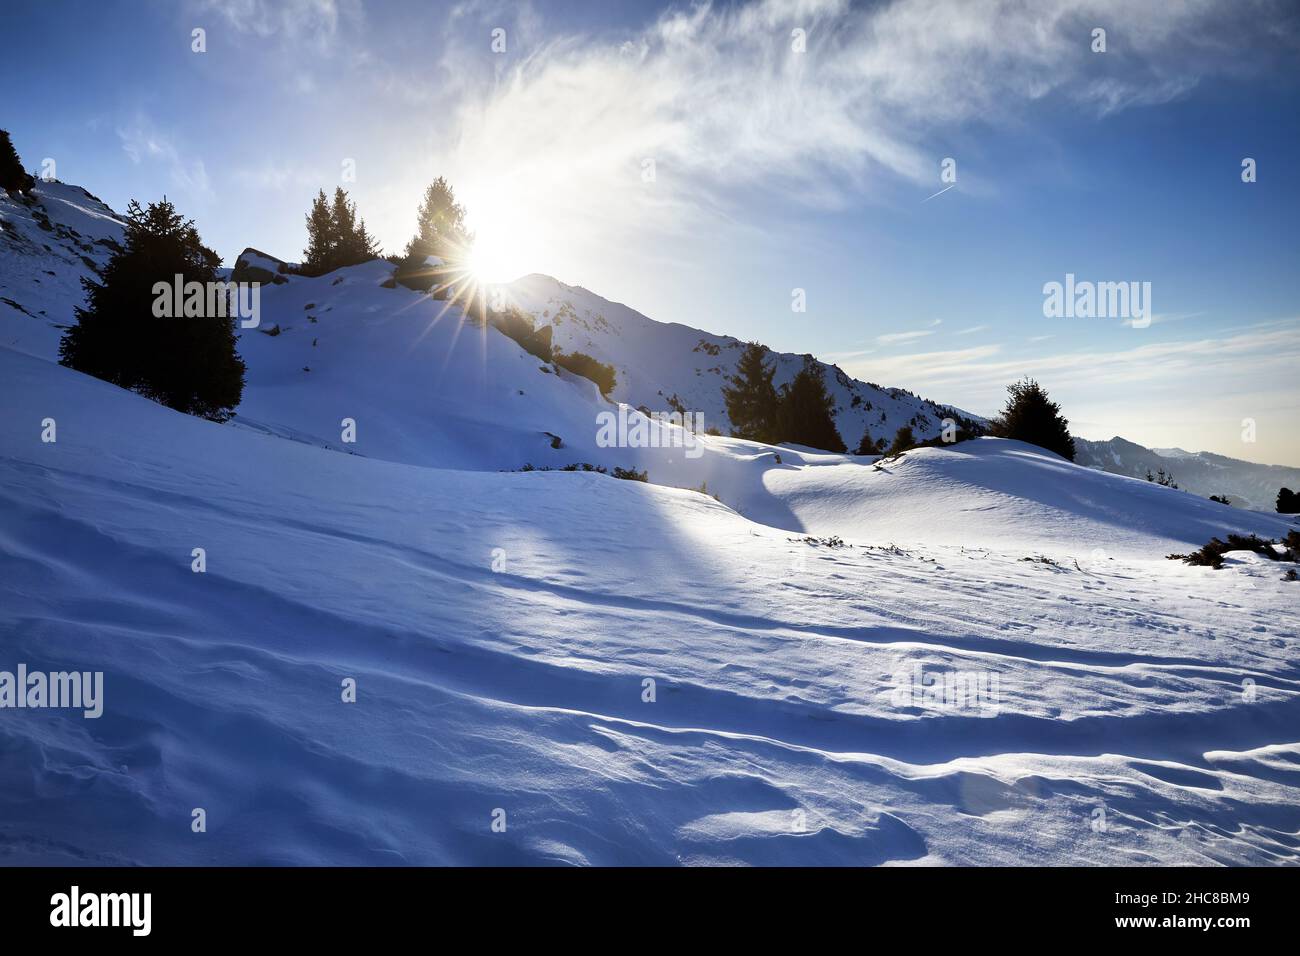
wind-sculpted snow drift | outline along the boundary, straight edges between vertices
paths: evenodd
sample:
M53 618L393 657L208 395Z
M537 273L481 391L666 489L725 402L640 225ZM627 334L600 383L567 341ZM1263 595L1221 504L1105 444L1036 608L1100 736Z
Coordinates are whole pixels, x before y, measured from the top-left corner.
M1078 466L1022 443L985 439L879 461L703 436L695 459L681 447L609 448L597 443L597 416L611 406L590 382L545 365L495 330L465 322L459 310L384 284L386 266L376 263L263 288L261 326L240 332L249 383L236 419L223 426L184 416L50 362L49 316L3 314L5 335L23 348L0 348L0 670L103 673L101 713L0 707L0 861L11 863L167 864L702 863L806 864L1295 863L1300 822L1300 611L1278 564L1239 553L1219 572L1164 559L1232 531L1280 537L1287 521ZM651 484L586 472L512 471L579 463L648 471ZM356 442L343 441L341 421L354 421Z
M588 474L458 472L364 458L181 416L111 386L6 349L0 355L7 413L0 425L0 621L8 663L105 672L102 718L52 711L0 712L1 844L6 862L157 863L800 863L1259 862L1294 859L1300 760L1295 598L1272 564L1214 572L1163 560L1158 533L1150 557L1038 563L1010 539L1017 515L992 512L1004 533L996 543L936 544L863 535L840 547L808 544L695 493ZM904 682L922 676L982 675L997 698L951 706ZM1114 510L1141 484L1059 464L1052 466L1110 483ZM1104 537L1096 519L1079 513L1074 529ZM58 422L57 442L39 441L43 418ZM1027 470L1047 459L1011 445ZM193 809L206 810L207 833L191 832ZM206 572L191 571L193 548L205 549ZM357 702L343 703L340 687L355 679Z

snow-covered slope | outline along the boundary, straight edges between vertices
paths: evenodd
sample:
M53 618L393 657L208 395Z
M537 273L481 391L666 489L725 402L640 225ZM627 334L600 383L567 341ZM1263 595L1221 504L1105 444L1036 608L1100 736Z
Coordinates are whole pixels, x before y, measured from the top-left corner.
M248 365L248 385L234 423L344 451L418 465L484 470L515 470L527 465L554 468L580 462L645 470L653 483L707 490L744 516L781 530L900 541L985 545L1001 541L1082 557L1097 549L1159 557L1174 547L1196 546L1228 531L1283 535L1287 524L1278 518L1235 510L1170 489L1098 473L1031 446L989 438L962 443L951 449L918 449L878 468L863 466L871 460L704 435L686 438L670 426L651 425L661 444L687 440L697 447L601 447L598 415L619 412L591 383L538 360L496 330L469 323L458 308L404 289L383 288L391 269L377 261L317 278L290 277L283 285L263 287L261 327L241 332L240 351ZM344 418L356 422L356 442L341 441Z
M71 321L79 247L121 225L73 187L41 187L40 210L0 198L6 237L0 329L0 668L103 670L105 716L90 721L64 711L0 710L0 861L38 863L1093 863L1296 862L1300 817L1300 610L1279 565L1242 553L1217 572L1164 559L1229 532L1281 536L1288 521L1074 464L1022 443L987 438L883 461L706 436L655 423L647 432L678 447L604 446L599 416L621 411L588 381L541 362L498 331L469 322L459 309L389 284L389 266L376 262L316 278L284 275L264 253L248 259L277 278L262 289L260 327L240 332L249 381L235 420L221 426L189 418L54 364L59 322ZM592 297L570 302L555 331L557 345L618 363L626 399L659 411L674 399L706 414L721 371L674 377L695 330L661 325ZM587 473L515 471L581 463L646 470L653 485ZM904 393L866 398L887 415L924 412ZM344 680L357 681L356 703L340 699ZM191 571L194 548L205 549L206 572ZM189 826L201 806L209 832Z
M1084 560L1116 555L1156 557L1235 532L1282 538L1291 526L1285 517L1235 509L1152 483L1105 474L1065 460L1036 446L1000 439L982 438L945 448L919 448L875 468L851 460L790 469L774 469L763 478L768 493L810 530L868 539L973 546L1023 547Z
M1212 495L1226 496L1233 506L1262 511L1273 511L1279 488L1300 489L1300 468L1259 464L1207 452L1188 452L1181 449L1149 449L1119 437L1101 443L1076 438L1076 461L1111 473L1141 478L1162 468L1173 476L1180 488L1207 498Z
M124 222L112 209L80 187L39 180L29 196L21 197L0 190L0 345L47 357L56 355L61 328L73 322L72 309L83 302L82 277L89 277L106 263L123 235Z
M1300 816L1300 698L1295 591L1273 564L1242 563L1220 572L1121 556L1084 568L1024 561L1024 545L881 547L873 537L815 546L742 518L703 495L589 474L464 472L385 462L192 419L45 361L0 348L0 600L1 666L104 671L104 716L90 721L63 711L4 711L0 726L0 852L7 863L779 863L783 864L1295 862ZM876 478L899 483L919 469L930 494L965 500L1029 454L1016 446L989 454L917 453ZM1114 512L1148 485L1059 465L1065 478L1087 473ZM946 705L907 681L983 680L988 693ZM1079 513L1072 534L1104 538L1105 518ZM1161 549L1178 514L1172 506L1150 538ZM1084 496L1060 493L1045 506L1078 507ZM57 420L57 442L41 442L42 419ZM193 809L206 810L207 833L191 832ZM190 570L195 547L206 549L206 573ZM357 702L340 699L346 678L357 681ZM1016 522L1010 506L991 520Z
M248 367L246 388L233 425L338 451L421 466L496 471L590 465L644 471L653 483L706 491L745 517L786 531L904 542L985 545L1001 540L1079 558L1098 549L1149 556L1234 531L1279 535L1282 522L1151 485L1103 476L1031 447L989 439L911 452L896 462L864 469L865 459L705 435L686 436L680 428L651 422L646 428L654 447L611 446L602 439L602 416L642 417L601 397L593 383L531 356L498 330L468 321L459 307L390 284L391 267L381 260L314 278L279 274L276 261L250 251L236 265L258 263L278 280L261 288L260 325L240 330L239 350ZM671 371L671 347L649 347L649 340L697 333L680 326L666 326L624 309L608 333L650 363L646 381ZM26 344L19 347L52 360L57 352L57 317L71 318L70 289L51 285L50 316L8 315L0 328ZM61 224L88 198L73 187L42 185L42 205L56 209ZM117 229L120 223L88 214L91 224ZM54 239L74 243L59 225ZM606 358L587 340L579 344Z
M566 285L547 275L530 275L502 287L505 300L533 315L536 327L551 326L554 346L566 352L583 352L614 366L618 380L612 398L657 412L675 407L704 414L704 423L728 435L732 429L721 393L746 345L732 336L712 334L680 324L659 323L622 304L612 302L580 287ZM900 426L911 426L919 439L937 437L947 416L959 422L975 416L919 398L904 389L880 387L851 378L836 366L820 363L827 388L835 402L835 423L842 439L852 452L868 428L873 439L891 440ZM773 380L778 387L790 381L804 365L804 355L773 353L768 358L777 370Z

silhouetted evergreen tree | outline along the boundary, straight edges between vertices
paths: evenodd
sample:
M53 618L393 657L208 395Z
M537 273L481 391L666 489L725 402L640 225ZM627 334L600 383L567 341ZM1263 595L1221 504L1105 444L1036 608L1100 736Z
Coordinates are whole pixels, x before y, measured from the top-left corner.
M417 213L417 233L407 244L403 257L394 274L396 281L411 289L434 292L435 297L445 297L447 285L456 277L465 273L474 237L465 226L466 210L455 200L454 189L440 176L426 190ZM426 261L430 257L441 259L442 265L431 265Z
M872 438L869 429L865 429L855 452L856 455L876 455L881 454L881 442Z
M30 191L35 185L35 179L24 170L19 156L7 131L0 130L0 187L11 193L24 193Z
M422 264L426 256L435 256L450 264L464 265L474 238L465 227L466 210L456 200L453 187L442 177L438 177L426 190L417 214L417 234L408 242L405 252L407 259L416 259Z
M306 275L321 275L333 269L334 253L334 240L331 213L328 200L322 188L313 202L307 217L308 246L304 251L302 270Z
M133 200L128 207L124 244L106 264L98 282L83 278L88 306L76 310L77 323L66 331L60 344L60 363L134 391L174 409L218 421L226 420L241 399L245 366L237 354L233 316L209 314L205 295L201 315L156 317L154 284L162 282L171 288L178 274L184 282L216 282L220 259L216 252L203 246L192 221L184 219L166 199L143 208Z
M993 422L991 433L997 437L1014 439L1037 445L1074 462L1076 452L1074 441L1068 430L1068 421L1060 415L1060 405L1051 401L1045 390L1034 380L1026 379L1008 386L1009 399L1001 415Z
M341 187L336 187L332 204L320 190L307 216L308 243L301 270L305 275L321 275L339 268L363 263L381 257L378 245L366 230L364 220L358 220L355 203Z
M724 385L722 391L728 415L732 423L732 436L744 439L772 443L775 439L779 399L773 380L776 368L765 363L767 347L755 342L750 342L737 363L736 373L728 378L730 386Z
M900 427L897 431L892 442L885 453L888 457L916 447L917 443L911 426L904 425Z
M341 187L336 187L331 206L331 231L336 261L341 262L346 259L355 235L356 227L355 203L349 200L347 192Z
M1293 492L1286 488L1281 488L1276 499L1276 510L1278 513L1291 514L1295 514L1300 513L1300 492Z
M846 448L835 426L833 416L834 402L826 388L821 368L811 356L806 356L803 367L791 382L781 388L777 420L777 441L794 443L834 452L845 452Z
M364 218L358 220L357 227L349 246L349 255L356 257L359 262L368 261L382 257L382 251L377 240L368 233Z

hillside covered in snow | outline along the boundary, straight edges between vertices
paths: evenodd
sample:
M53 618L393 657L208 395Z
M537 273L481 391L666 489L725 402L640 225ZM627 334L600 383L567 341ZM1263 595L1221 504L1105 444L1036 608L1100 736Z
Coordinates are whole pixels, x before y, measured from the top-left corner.
M36 355L55 356L61 330L73 321L72 309L83 302L82 278L94 277L109 259L123 236L124 225L120 215L82 188L57 182L39 182L29 196L10 195L0 189L0 344Z
M617 400L653 410L675 407L703 413L705 425L728 435L732 429L721 390L736 372L736 365L746 343L731 336L717 335L676 323L664 324L580 287L567 285L545 275L530 275L503 287L504 299L532 315L536 328L551 327L553 345L566 352L582 352L614 367L618 384L611 396ZM827 389L835 401L834 422L844 444L853 451L867 430L874 439L890 440L900 427L910 427L918 439L937 438L947 417L959 423L984 420L970 413L921 398L902 388L887 388L853 379L835 365L819 362ZM791 353L770 353L768 360L776 367L775 386L787 384L804 365L805 356Z
M6 710L0 725L0 859L9 863L146 864L967 864L1296 863L1300 820L1300 606L1282 563L1235 551L1220 571L1166 559L1232 533L1282 538L1293 522L1073 463L1026 443L984 438L881 460L697 434L638 414L678 402L720 423L720 383L739 349L734 340L658 323L585 292L532 276L512 290L562 346L617 366L614 400L453 305L395 286L385 261L264 285L258 324L238 333L248 381L234 419L221 425L183 415L55 363L59 333L79 299L78 271L99 262L121 221L75 187L41 184L36 205L5 200L0 303L0 666L104 672L104 714ZM882 434L923 414L930 435L943 408L829 374L843 437L882 413ZM602 441L607 416L648 441ZM205 811L206 834L190 829L195 809Z

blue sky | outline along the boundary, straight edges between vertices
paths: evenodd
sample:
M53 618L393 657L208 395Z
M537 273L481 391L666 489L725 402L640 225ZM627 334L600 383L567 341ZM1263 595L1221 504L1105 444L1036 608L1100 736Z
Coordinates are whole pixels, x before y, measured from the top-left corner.
M998 409L1006 382L1033 374L1059 399L1076 432L1300 466L1299 182L1292 169L1300 142L1300 26L1287 3L956 0L855 4L826 0L698 6L643 3L357 3L332 0L131 1L0 7L0 87L8 91L2 119L29 168L53 157L58 178L83 185L115 207L168 194L228 262L246 245L295 259L306 241L302 217L316 188L338 185L351 159L356 180L343 182L388 252L405 244L423 185L446 174L468 206L489 273L546 272L667 321L677 321L836 361L851 374L988 414ZM1042 286L1069 273L1082 280L1151 282L1154 322L1142 329L1115 318L1045 318ZM957 183L941 196L940 163L956 159ZM1241 182L1242 158L1257 160L1257 182ZM206 30L207 52L192 53L192 29ZM791 311L793 289L805 289L807 312ZM1094 27L1106 29L1106 52L1092 51ZM492 30L505 30L505 52L492 50Z

